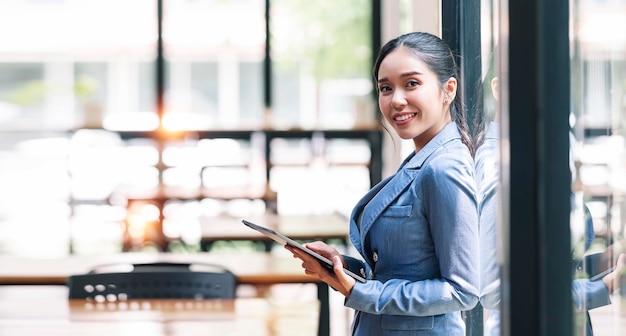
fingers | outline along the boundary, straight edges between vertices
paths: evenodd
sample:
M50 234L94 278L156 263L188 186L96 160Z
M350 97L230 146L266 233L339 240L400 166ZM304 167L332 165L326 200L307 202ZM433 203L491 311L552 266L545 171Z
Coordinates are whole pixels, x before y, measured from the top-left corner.
M626 254L623 253L619 255L619 256L616 263L616 269L618 272L619 273L618 276L622 276L626 275Z
M346 297L350 296L351 291L354 286L356 282L353 278L349 276L345 273L342 261L340 256L336 256L332 258L333 263L333 267L334 273L338 280L341 285L340 288L336 288Z
M305 246L306 247L317 252L325 250L329 247L326 243L319 241L314 241L316 242L312 242L304 244Z
M302 260L301 266L304 270L305 274L316 277L337 290L345 296L349 296L356 282L353 278L349 276L345 273L341 255L339 254L337 250L322 242L305 243L306 247L330 259L333 264L332 271L325 267L315 258L300 249L289 246L284 247L293 254L293 257Z
M296 249L289 245L284 245L284 248L293 254L294 258L297 258L297 254Z
M305 273L311 275L319 274L323 268L315 258L304 252L298 249L289 246L285 246L286 249L290 251L293 255L293 257L302 260L301 266L305 269Z
M292 253L294 258L305 259L305 258L309 257L309 255L298 249L288 245L286 245L283 247Z
M617 286L621 286L625 284L626 284L626 254L623 253L619 255L617 262L616 271L617 269Z
M626 276L624 276L626 272L626 255L622 253L619 256L617 261L615 270L604 277L602 280L607 287L610 293L611 293L618 288L626 283Z
M340 257L336 256L332 258L333 266L333 270L337 277L341 280L343 280L343 278L348 277L343 270L344 268Z

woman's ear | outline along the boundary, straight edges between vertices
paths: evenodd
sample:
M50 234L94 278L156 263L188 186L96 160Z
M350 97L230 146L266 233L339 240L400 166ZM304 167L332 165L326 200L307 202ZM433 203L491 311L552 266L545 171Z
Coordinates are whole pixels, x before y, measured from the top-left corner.
M499 98L499 92L498 77L494 77L491 81L491 88L493 97L497 102Z
M453 77L452 77L447 80L443 87L444 90L445 100L447 103L451 103L455 99L457 87L457 79Z

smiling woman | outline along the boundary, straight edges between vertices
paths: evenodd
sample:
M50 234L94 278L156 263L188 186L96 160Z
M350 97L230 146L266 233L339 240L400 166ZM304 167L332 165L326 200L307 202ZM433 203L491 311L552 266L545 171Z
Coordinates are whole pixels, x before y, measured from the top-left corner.
M402 139L413 139L415 147L395 173L372 188L354 207L350 220L350 239L362 259L339 254L337 250L322 242L315 242L304 245L334 262L334 269L329 271L308 255L292 248L288 248L296 257L302 259L305 272L321 279L346 297L345 306L355 309L353 335L406 335L407 331L421 335L465 335L465 325L460 312L474 308L479 299L478 221L473 159L463 111L458 103L456 66L451 51L441 39L428 33L409 33L390 41L381 49L374 68L378 89L381 114ZM341 271L345 267L366 278L364 283L358 282Z

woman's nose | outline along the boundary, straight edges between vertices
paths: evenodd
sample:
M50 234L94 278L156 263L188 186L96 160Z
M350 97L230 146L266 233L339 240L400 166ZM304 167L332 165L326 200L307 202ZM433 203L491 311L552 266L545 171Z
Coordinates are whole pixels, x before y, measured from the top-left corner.
M391 103L393 108L397 110L402 110L407 104L406 98L402 92L402 91L399 90L394 92Z

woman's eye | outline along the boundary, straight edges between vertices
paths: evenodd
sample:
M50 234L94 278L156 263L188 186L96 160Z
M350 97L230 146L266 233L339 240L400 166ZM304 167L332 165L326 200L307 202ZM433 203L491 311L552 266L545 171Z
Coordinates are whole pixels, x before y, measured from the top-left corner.
M387 92L391 91L391 88L388 86L381 86L379 89L380 92Z
M414 80L412 80L408 82L407 85L409 87L411 87L419 85L420 84L416 81Z

